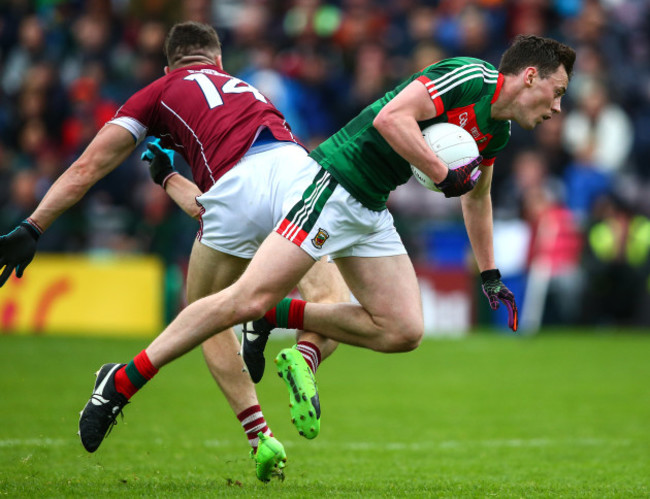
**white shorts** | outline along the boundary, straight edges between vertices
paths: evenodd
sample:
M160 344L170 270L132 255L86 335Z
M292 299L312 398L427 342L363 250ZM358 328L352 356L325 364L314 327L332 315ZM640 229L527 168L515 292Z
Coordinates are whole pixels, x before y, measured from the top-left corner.
M352 256L357 257L382 257L406 254L405 248L394 226L393 218L388 210L374 211L367 208L354 198L326 171L310 158L306 160L319 168L312 182L286 213L276 228L276 232L295 243L316 260L327 254L333 259Z
M284 214L300 197L318 171L319 166L308 158L306 151L301 147L292 143L274 143L272 147L264 146L253 148L227 173L222 177L205 193L196 199L202 208L201 227L197 237L201 243L218 251L242 258L251 259L262 242L279 222Z

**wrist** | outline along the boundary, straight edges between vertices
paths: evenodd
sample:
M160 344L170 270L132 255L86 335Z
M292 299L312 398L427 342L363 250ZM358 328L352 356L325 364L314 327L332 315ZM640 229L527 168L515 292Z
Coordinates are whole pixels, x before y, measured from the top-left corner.
M483 271L480 275L481 275L482 282L484 283L491 280L499 280L501 279L501 275L498 269L494 268L496 269L491 269Z
M436 157L436 161L433 165L433 174L432 179L436 183L441 183L449 179L450 174L451 170L443 161Z
M43 231L38 224L31 219L32 218L27 218L20 223L19 226L24 227L33 239L36 241L38 240Z
M170 178L179 173L173 169L167 173L160 183L163 189L166 189L166 185Z
M450 183L450 178L452 175L452 170L448 169L447 169L445 177L441 180L437 182L435 182L436 187L440 189L444 188L446 185Z

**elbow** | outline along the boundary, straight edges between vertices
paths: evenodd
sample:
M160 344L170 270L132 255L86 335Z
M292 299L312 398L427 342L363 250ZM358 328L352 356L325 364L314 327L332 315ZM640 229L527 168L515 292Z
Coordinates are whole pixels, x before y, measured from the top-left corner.
M391 117L389 112L384 108L377 114L373 120L373 126L381 135L385 135L390 129L394 121Z

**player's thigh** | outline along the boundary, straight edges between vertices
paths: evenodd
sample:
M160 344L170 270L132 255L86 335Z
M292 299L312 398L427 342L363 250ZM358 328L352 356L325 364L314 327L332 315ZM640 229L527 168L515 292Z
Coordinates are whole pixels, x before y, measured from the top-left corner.
M298 285L298 289L302 297L309 302L329 303L347 302L350 301L350 292L337 267L334 263L328 261L328 257L323 257L317 262L301 280Z
M312 257L305 252L298 246L273 231L262 244L243 274L227 291L226 298L238 304L238 312L243 313L243 317L257 318L261 317L294 289L300 280L315 263Z
M423 322L421 297L416 275L412 263L407 255L398 255L383 257L343 257L335 260L352 294L370 315L377 324L384 328L404 329L406 334L417 336L423 332Z
M244 271L250 260L241 258L218 251L203 244L195 239L190 258L187 282L187 298L190 303L210 294L220 291L235 282Z

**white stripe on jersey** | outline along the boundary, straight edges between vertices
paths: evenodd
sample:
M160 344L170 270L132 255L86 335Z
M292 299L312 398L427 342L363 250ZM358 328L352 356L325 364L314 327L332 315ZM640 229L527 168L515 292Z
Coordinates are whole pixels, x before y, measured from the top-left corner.
M456 79L465 74L469 71L480 69L484 74L492 76L494 78L498 78L498 70L493 70L488 68L482 64L472 63L474 64L467 64L459 67L448 73L443 75L436 79L431 81L430 84L433 84L437 86L441 86L445 84L446 79L452 80ZM462 74L455 74L460 72Z
M303 206L294 216L293 228L289 227L289 235L285 236L291 241L298 235L304 222L306 221L313 210L313 207L325 188L327 187L330 175L327 171L321 179L320 179L311 195L305 200L305 204Z
M487 83L493 84L498 82L498 71L488 70L480 65L474 64L468 66L476 66L471 68L464 66L453 71L453 73L464 70L450 78L451 73L435 80L425 83L425 87L427 87L432 99L439 97L456 87L472 79L481 78ZM440 85L436 83L441 82Z
M289 240L292 241L299 232L302 226L312 211L313 206L320 196L323 190L328 186L330 175L327 171L318 182L313 192L306 200L302 208L292 217L293 219L281 235L282 235Z
M209 174L213 184L216 183L204 152L204 148L202 143L191 127L173 110L163 101L160 103L173 114L193 135L200 147L201 153L202 159L203 157L204 164Z
M137 145L139 145L146 136L147 128L141 123L135 119L130 117L122 116L108 121L109 124L114 124L123 127L133 135Z

